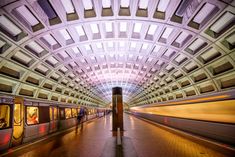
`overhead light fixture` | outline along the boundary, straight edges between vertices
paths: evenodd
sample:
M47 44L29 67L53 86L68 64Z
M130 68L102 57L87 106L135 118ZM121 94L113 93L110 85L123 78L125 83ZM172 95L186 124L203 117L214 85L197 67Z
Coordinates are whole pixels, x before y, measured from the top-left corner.
M207 16L211 14L211 13L216 7L216 6L209 3L206 3L200 11L193 19L193 21L199 24L200 24L205 20Z
M220 33L221 31L222 30L226 27L232 22L233 22L235 18L234 14L233 14L230 12L226 12L226 13L222 15L222 17L215 22L210 28L210 30L211 30L216 33Z
M182 61L186 59L186 56L182 55L180 55L176 57L175 60L177 63L181 63Z
M134 26L134 32L139 33L140 33L142 27L142 23L135 23Z
M108 41L108 47L110 47L110 48L114 46L113 42L112 41Z
M126 32L127 30L127 22L120 22L120 32Z
M164 31L164 32L161 37L165 39L169 39L168 38L173 31L173 28L169 27L167 27Z
M154 35L156 31L157 27L157 25L152 25L152 23L149 27L148 32L147 34L152 35Z
M121 7L126 8L130 7L129 6L130 0L121 0L121 5L120 3Z
M106 32L112 32L112 22L106 22L105 25Z
M53 65L57 64L58 62L59 61L52 56L50 56L47 60Z
M0 40L0 48L1 48L7 43L5 41Z
M140 0L139 3L139 8L142 9L147 9L149 0Z
M86 44L87 45L83 45L85 46L85 50L87 51L91 50L91 49L90 45Z
M65 40L67 40L71 39L71 37L67 31L66 29L61 29L63 30L59 30L60 34L63 36Z
M49 34L45 35L44 34L43 39L44 39L51 45L56 45L57 43L57 41Z
M63 66L59 69L64 73L69 70L64 66Z
M175 41L176 42L180 44L182 44L186 39L189 35L188 33L183 31L183 32L180 33L180 34Z
M77 47L73 47L72 49L75 54L76 54L80 53L79 49Z
M124 41L120 41L119 44L120 47L124 47L125 46L125 42Z
M90 0L82 0L84 8L86 9L84 10L91 10L93 7L92 1Z
M132 48L136 48L136 44L137 46L136 42L131 42L130 48L131 47Z
M142 48L144 50L146 50L148 48L149 44L147 43L143 43Z
M205 41L199 38L198 38L191 44L190 45L188 48L194 52L195 51L199 48L204 44L205 44Z
M21 33L22 33L21 29L17 26L5 16L4 15L0 15L0 27L1 27L13 36L16 36L20 34Z
M61 2L67 14L75 13L75 10L73 4L71 0L61 0Z
M28 64L32 59L31 57L25 54L20 51L17 51L14 55L13 57L18 60L21 61L25 62L24 63L24 64Z
M39 22L37 19L29 10L24 4L23 6L21 6L17 8L16 9L17 13L21 15L20 16L24 18L24 20L25 20L32 26L34 26L40 23Z
M26 45L35 52L39 54L40 53L44 51L44 50L39 44L34 41L32 41Z
M68 53L64 51L60 52L62 53L59 53L64 59L69 57Z
M102 4L103 8L110 8L111 6L111 0L102 0Z
M96 43L96 47L99 49L102 49L103 48L102 43Z
M79 25L80 26L76 26L75 28L77 32L79 35L80 36L85 36L85 33L83 27Z
M46 73L48 70L48 68L43 65L42 66L41 64L37 66L37 70L38 68L41 72Z
M98 25L93 23L94 24L90 24L90 28L91 28L93 34L95 34L99 33Z
M159 4L158 2L157 10L161 12L165 12L169 4L170 0L160 0Z

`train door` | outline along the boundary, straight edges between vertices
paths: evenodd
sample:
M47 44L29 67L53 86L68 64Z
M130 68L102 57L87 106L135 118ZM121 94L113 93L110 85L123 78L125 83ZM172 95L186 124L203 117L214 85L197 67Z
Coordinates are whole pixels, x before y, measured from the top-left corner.
M13 123L13 131L12 142L12 146L16 146L21 144L23 139L24 123L24 105L23 105L24 103L23 98L15 98L14 102L14 106Z

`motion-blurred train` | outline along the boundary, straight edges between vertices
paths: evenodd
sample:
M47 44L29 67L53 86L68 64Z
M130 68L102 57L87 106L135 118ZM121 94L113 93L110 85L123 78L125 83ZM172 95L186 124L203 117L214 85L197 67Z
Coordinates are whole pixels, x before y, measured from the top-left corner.
M209 95L200 97L174 101L161 102L154 104L132 107L129 113L134 115L157 123L163 125L180 130L204 137L208 139L230 145L235 146L235 91L230 92L222 92L217 94L213 93Z
M6 150L11 147L17 146L27 142L35 140L39 138L57 131L67 129L77 125L77 117L79 113L80 109L84 109L86 114L82 121L87 121L95 118L104 116L109 110L102 108L80 107L70 104L62 104L55 102L42 101L30 99L24 99L26 98L0 96L0 151Z

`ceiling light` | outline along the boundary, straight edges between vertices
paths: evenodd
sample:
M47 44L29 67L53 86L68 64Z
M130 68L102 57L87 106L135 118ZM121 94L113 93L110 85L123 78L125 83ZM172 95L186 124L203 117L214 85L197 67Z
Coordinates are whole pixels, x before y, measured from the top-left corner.
M113 47L113 45L114 45L112 41L108 41L108 47Z
M137 46L136 42L131 42L130 48L131 47L132 48L136 48L136 44Z
M103 48L102 43L96 43L96 47L99 49L102 49Z
M32 60L32 58L25 54L19 51L18 51L14 54L14 58L16 58L23 61L27 64Z
M142 23L135 23L134 28L134 32L139 33L140 33L142 25Z
M75 12L75 10L71 0L61 0L61 2L67 14L70 14Z
M0 15L0 27L1 27L13 36L16 36L22 32L18 26L17 26L12 22L5 16L4 15Z
M120 3L121 7L128 8L129 6L130 0L121 0L121 5Z
M91 50L91 49L90 45L84 45L86 50L89 51L87 50Z
M71 62L68 64L72 67L75 67L76 65L76 63L75 62Z
M91 10L93 7L91 0L82 0L84 8L86 9L84 10Z
M46 73L48 70L48 68L43 65L38 65L37 68L38 69L44 73Z
M85 34L84 30L82 26L76 26L75 28L76 30L79 35L80 36L84 36Z
M205 42L201 39L199 38L195 40L188 48L193 51L197 50L197 49L203 45Z
M235 17L234 14L233 14L230 12L226 12L223 16L214 23L210 28L210 30L211 30L216 33L222 32L220 31L222 30L226 27L233 21L234 21Z
M161 12L165 12L169 4L170 0L160 0L159 4L158 2L157 10Z
M139 8L142 9L147 9L149 0L140 0L139 3Z
M186 38L187 38L189 34L186 32L181 32L180 34L175 41L176 42L180 44L182 44Z
M65 72L69 70L64 66L60 68L61 71L65 73Z
M225 40L232 45L235 45L235 33L233 33L233 34L226 38Z
M50 56L47 60L52 64L54 65L58 63L58 60L56 59L52 56Z
M66 58L70 56L64 51L63 51L59 54L64 58Z
M148 33L146 34L154 35L155 31L156 33L157 25L150 25L148 31Z
M39 44L34 41L32 41L26 45L35 52L39 54L40 53L45 50L39 45Z
M91 29L93 34L99 33L98 25L96 24L90 24Z
M0 42L0 48L1 48L7 43L3 41L1 39Z
M56 45L57 43L57 41L49 34L45 35L42 37L51 45Z
M72 49L75 54L78 54L80 52L78 48L77 47L73 47Z
M142 46L142 49L146 50L148 48L149 44L148 43L144 43Z
M65 40L68 40L72 38L70 36L66 29L61 29L63 30L59 30L60 34L64 37Z
M120 47L124 47L125 46L125 42L124 41L120 41L119 44Z
M180 55L176 57L175 60L176 62L180 63L185 59L187 58L183 55Z
M23 6L19 6L21 7L16 8L16 11L22 16L20 17L24 17L24 18L31 26L35 26L35 25L39 24L39 22L35 17L24 4Z
M106 22L105 25L106 32L112 32L112 22Z
M211 12L215 9L215 5L209 4L211 3L206 3L200 11L194 18L193 21L199 24L201 24L208 15L210 15Z
M120 22L120 32L126 32L127 30L127 22Z
M167 27L164 31L164 32L161 37L165 39L167 39L169 37L173 30L173 28Z
M109 0L102 0L102 4L103 8L110 8L111 6L111 1Z

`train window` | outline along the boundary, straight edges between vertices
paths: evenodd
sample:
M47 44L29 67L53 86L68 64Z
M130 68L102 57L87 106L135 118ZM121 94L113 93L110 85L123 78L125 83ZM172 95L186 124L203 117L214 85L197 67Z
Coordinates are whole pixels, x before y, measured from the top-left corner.
M27 109L27 124L29 125L38 124L39 122L39 111L38 107L36 107L28 106Z
M71 110L71 108L65 108L65 118L67 119L72 117Z
M14 109L14 125L20 126L21 124L21 115L22 117L21 112L21 104L15 104Z
M78 108L77 111L78 115L77 113L78 116L80 112L80 108Z
M63 108L58 109L60 110L60 119L63 120L65 119L65 109Z
M54 107L54 111L53 109L54 113L54 120L57 120L58 118L58 111L57 107Z
M50 121L54 120L53 119L53 107L51 107L49 108L50 116Z
M10 127L10 106L6 105L0 105L0 129L2 129Z
M77 117L77 109L76 108L72 108L72 117Z
M39 116L40 114L39 119L40 123L46 123L50 121L49 107L47 106L40 106L39 109Z

